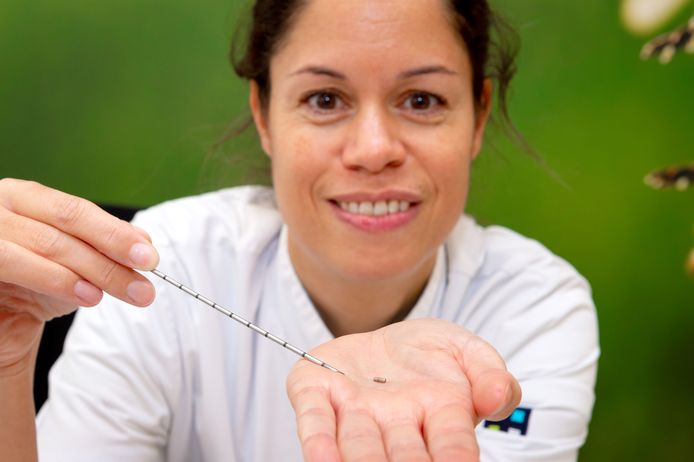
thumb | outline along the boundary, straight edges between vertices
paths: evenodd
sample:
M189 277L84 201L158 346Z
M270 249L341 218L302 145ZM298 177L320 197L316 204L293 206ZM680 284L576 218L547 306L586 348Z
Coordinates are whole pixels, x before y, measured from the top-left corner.
M478 419L487 419L495 421L504 419L509 416L519 403L522 395L520 386L514 377L506 370L495 368L490 368L475 374L469 378L471 382L473 402Z

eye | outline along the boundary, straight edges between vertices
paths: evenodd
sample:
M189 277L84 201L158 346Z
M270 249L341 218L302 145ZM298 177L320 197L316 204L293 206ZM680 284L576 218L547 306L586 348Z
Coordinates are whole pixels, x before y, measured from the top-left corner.
M319 91L311 94L305 99L306 103L313 109L321 111L330 111L341 108L345 104L337 93L330 91Z
M414 111L423 112L435 110L444 104L444 100L438 96L425 92L414 92L408 95L404 103L405 107Z

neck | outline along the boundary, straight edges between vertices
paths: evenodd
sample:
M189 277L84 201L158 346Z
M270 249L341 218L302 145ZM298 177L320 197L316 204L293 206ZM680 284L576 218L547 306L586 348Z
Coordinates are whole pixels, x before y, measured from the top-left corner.
M347 277L325 268L308 268L298 263L299 259L291 258L299 278L326 325L334 336L373 331L389 324L403 320L415 305L425 287L434 267L436 252L413 271L386 278L356 277Z

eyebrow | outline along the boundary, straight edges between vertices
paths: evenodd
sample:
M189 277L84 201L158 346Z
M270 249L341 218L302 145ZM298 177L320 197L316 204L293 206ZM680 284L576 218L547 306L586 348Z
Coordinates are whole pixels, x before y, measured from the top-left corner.
M427 66L420 67L405 71L399 74L399 79L405 79L428 74L437 74L435 73L450 75L456 75L458 73L442 65L431 65Z
M397 77L402 80L428 74L437 74L456 75L458 73L442 65L432 65L428 66L424 66L401 72ZM346 80L346 76L338 71L329 68L318 66L309 65L291 73L290 76L293 76L307 73L315 75L332 77L341 80Z
M317 75L332 77L338 79L342 80L346 80L346 76L339 72L325 67L309 65L291 73L290 76L293 76L306 73Z

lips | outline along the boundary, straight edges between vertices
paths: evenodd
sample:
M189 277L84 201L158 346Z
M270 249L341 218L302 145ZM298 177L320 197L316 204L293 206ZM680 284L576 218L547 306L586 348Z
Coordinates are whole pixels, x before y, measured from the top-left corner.
M406 224L413 219L419 209L422 198L418 195L410 192L396 191L386 191L379 193L354 193L337 196L330 200L339 218L343 221L364 231L380 231L393 230Z

